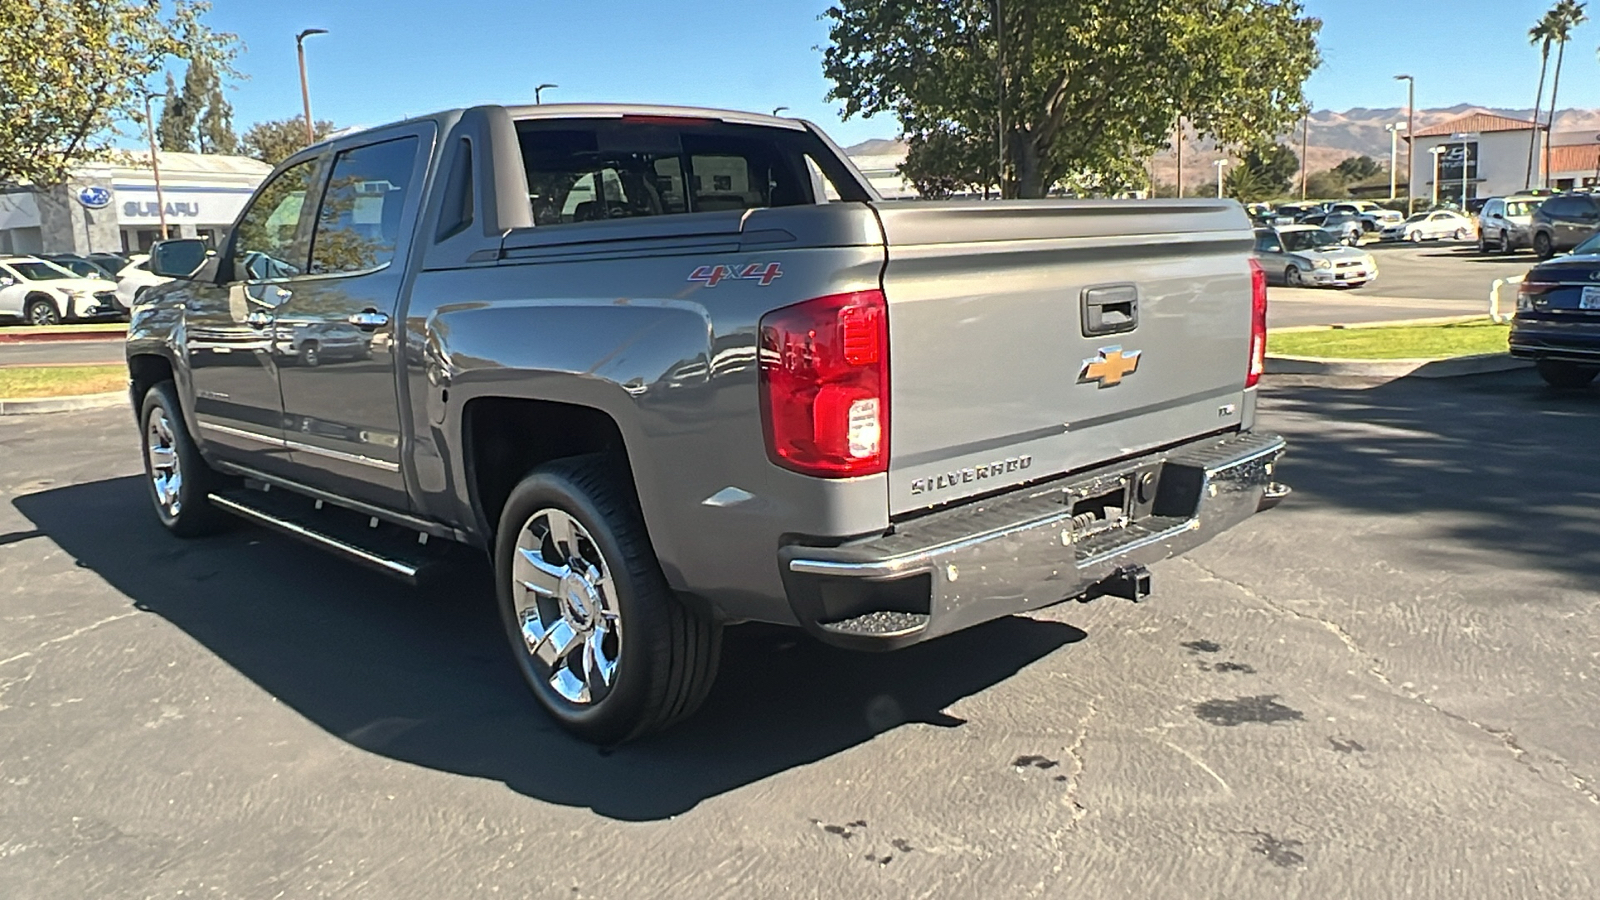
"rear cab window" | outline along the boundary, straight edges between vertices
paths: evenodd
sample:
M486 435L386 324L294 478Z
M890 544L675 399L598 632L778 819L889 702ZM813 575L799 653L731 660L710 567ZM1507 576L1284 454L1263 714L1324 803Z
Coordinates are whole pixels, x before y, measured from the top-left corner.
M668 116L626 117L619 119L532 119L516 123L535 226L551 226L617 219L792 206L868 198L825 144L810 132Z

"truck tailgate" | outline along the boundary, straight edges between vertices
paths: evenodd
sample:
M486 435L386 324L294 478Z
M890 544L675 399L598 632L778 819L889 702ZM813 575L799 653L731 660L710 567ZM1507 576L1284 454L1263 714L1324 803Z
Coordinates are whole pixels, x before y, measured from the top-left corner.
M1250 225L1238 205L1223 201L1050 201L881 204L878 209L888 247L883 281L890 321L890 511L901 514L1135 454L1241 423L1251 337Z

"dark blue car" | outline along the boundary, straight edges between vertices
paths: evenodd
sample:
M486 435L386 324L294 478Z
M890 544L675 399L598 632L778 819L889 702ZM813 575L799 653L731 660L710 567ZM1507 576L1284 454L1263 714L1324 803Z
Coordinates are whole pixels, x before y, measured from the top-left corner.
M1532 268L1521 285L1510 337L1511 355L1534 360L1541 376L1551 385L1560 388L1581 388L1592 382L1600 372L1600 234L1579 244L1570 254L1553 258Z

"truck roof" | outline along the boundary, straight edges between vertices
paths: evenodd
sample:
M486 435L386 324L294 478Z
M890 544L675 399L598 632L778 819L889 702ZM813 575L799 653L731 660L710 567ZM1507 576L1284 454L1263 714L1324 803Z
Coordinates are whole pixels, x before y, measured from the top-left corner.
M512 106L503 107L513 120L525 120L555 118L604 118L645 117L707 119L732 124L763 126L805 132L806 126L802 120L741 111L710 108L649 104L597 103L561 103ZM454 108L363 128L341 131L311 145L313 147L364 132L411 122L453 120L464 112L466 108Z

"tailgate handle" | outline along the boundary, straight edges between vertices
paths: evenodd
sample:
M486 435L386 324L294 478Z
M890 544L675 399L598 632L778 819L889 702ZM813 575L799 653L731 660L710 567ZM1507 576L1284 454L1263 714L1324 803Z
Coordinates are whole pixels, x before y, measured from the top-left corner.
M1082 332L1084 337L1093 337L1131 332L1138 327L1138 290L1134 284L1087 287L1082 292Z

